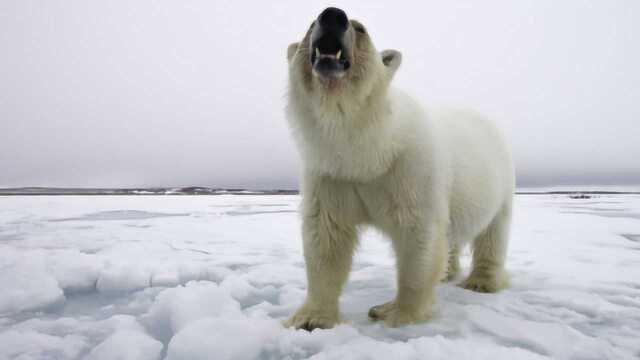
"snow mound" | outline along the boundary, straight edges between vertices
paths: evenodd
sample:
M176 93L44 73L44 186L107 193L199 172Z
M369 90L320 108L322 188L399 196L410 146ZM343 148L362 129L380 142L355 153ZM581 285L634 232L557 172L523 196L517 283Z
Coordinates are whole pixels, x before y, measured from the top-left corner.
M137 290L152 286L151 285L151 271L136 264L128 264L122 265L108 266L102 270L96 284L97 290L101 292L120 292Z
M87 360L126 360L130 359L143 360L155 360L159 359L163 348L163 344L147 335L141 332L126 330L115 332L105 340L94 348L88 355Z
M75 359L86 346L84 338L78 335L54 336L33 331L18 331L10 330L5 332L0 333L0 359L19 359L23 360L54 359Z
M142 318L143 322L156 337L167 341L176 333L191 322L204 318L213 317L238 317L242 315L239 303L231 297L229 293L214 283L201 281L192 281L183 286L164 290L158 294L155 301L148 312Z
M275 321L271 321L258 319L218 317L201 319L190 324L174 336L168 346L167 360L179 360L184 359L201 360L207 360L213 357L220 360L245 359L256 359L267 342L281 331L281 325Z
M56 279L50 274L46 270L43 262L43 258L39 256L29 257L17 254L10 250L6 250L1 256L5 257L4 261L0 258L0 283L2 286L2 294L0 297L0 315L19 312L51 309L64 303L65 297ZM13 255L16 257L10 261L5 259ZM6 249L0 249L1 254Z

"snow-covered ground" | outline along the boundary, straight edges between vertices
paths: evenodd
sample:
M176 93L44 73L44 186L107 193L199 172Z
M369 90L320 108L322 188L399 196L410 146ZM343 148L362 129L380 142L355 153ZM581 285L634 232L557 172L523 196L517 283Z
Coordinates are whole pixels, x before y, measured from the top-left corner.
M391 330L366 318L369 307L391 299L394 294L394 260L387 240L373 231L365 232L341 305L346 323L332 329L309 332L284 329L280 324L304 299L305 283L296 196L66 196L0 197L0 359L306 359L541 359L628 359L640 357L640 195L613 195L574 200L565 195L518 195L508 262L513 287L497 294L478 294L447 284L439 285L436 315L430 322ZM468 272L469 254L463 260Z

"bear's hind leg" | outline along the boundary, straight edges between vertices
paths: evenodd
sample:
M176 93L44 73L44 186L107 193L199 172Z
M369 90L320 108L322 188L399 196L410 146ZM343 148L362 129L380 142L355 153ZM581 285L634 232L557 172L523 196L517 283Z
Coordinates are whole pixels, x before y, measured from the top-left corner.
M496 292L508 286L508 276L504 268L509 232L509 228L511 216L511 205L509 204L503 207L485 230L477 236L473 243L472 269L470 274L467 279L459 285L466 289L486 293L491 293Z
M447 271L444 281L450 282L454 281L458 278L460 271L460 263L459 259L461 250L461 245L454 244L450 246Z

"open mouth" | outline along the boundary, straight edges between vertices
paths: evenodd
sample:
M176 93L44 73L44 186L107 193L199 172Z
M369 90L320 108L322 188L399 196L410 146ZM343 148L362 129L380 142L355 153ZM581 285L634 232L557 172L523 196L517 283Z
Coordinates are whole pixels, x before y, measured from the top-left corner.
M312 35L312 39L311 44L312 48L310 61L314 71L318 75L322 77L333 78L340 78L350 66L347 39L346 35L349 23L346 15L342 10L335 8L328 8L321 13L316 21Z
M314 70L318 75L328 77L341 77L350 66L349 62L344 56L342 48L333 53L329 53L329 54L321 52L320 48L316 47L311 60L312 65Z

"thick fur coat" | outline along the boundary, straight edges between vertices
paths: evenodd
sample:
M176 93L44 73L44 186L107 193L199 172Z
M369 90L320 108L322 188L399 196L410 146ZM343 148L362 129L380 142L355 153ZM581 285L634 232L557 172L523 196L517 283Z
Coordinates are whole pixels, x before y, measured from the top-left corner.
M312 51L311 36L315 22L301 41L288 48L289 73L288 118L303 161L302 190L303 237L308 287L307 300L285 325L308 329L333 327L339 320L339 295L348 277L361 226L374 226L391 239L397 262L397 295L387 303L372 307L368 316L374 320L382 320L389 326L398 326L424 320L430 316L434 298L434 286L443 279L456 280L459 272L458 256L463 245L471 244L473 251L472 273L460 284L467 289L484 292L494 292L506 286L508 281L504 268L514 187L514 173L509 151L496 128L476 113L462 110L427 112L409 96L389 86L401 63L401 54L394 50L377 52L363 24L351 19L345 36L349 36L351 67L340 78L324 79L316 74L309 59Z

